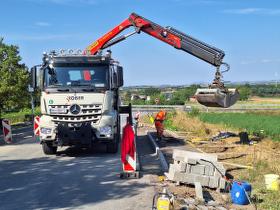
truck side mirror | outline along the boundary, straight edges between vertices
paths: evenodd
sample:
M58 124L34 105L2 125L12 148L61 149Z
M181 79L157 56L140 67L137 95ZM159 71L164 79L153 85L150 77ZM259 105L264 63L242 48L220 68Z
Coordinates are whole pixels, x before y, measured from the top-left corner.
M31 69L31 88L32 86L33 90L37 90L35 89L40 88L41 82L40 74L41 66L42 65L35 65L37 66L33 66Z
M36 66L35 66L31 68L31 87L34 89L36 89L37 85L37 70Z
M123 68L120 66L117 67L118 82L118 87L122 87L124 83L123 78Z
M115 71L113 74L113 84L114 88L118 88L118 79L117 74Z

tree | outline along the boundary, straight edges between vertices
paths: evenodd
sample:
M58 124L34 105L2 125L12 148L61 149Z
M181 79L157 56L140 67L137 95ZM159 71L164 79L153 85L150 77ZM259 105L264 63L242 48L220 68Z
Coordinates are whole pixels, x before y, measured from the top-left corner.
M251 90L250 87L246 86L243 86L238 89L240 96L239 95L240 99L241 100L245 101L243 100L248 100L251 94Z
M156 88L151 88L153 87L145 89L144 90L143 94L147 96L151 96L158 95L161 93L160 89Z
M192 86L181 89L177 91L173 94L173 96L169 102L170 105L184 105L187 100L189 100L189 98L195 94L197 87L198 86L193 85Z
M19 48L14 45L8 45L3 42L3 38L0 37L0 96L0 115L1 117L1 112L11 110L18 110L27 106L28 104L28 97L29 97L27 89L29 81L29 74L27 68L24 64L20 64L21 58L19 55Z

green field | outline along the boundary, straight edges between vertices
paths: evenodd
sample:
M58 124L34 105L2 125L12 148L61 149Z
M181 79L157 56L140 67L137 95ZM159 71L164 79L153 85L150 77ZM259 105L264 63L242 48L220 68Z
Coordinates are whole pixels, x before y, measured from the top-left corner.
M200 120L201 120L208 123L218 124L222 124L226 126L226 127L230 127L235 128L241 130L245 130L252 134L253 133L259 133L263 130L265 136L271 137L274 140L280 141L280 115L278 114L265 113L261 112L263 113L200 113L199 116Z

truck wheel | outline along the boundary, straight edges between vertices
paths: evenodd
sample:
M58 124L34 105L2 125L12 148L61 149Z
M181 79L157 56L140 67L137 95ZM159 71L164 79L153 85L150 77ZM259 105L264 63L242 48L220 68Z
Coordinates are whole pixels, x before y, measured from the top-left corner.
M44 154L49 155L51 155L56 154L57 150L57 147L50 145L49 143L43 142L42 145L43 150Z

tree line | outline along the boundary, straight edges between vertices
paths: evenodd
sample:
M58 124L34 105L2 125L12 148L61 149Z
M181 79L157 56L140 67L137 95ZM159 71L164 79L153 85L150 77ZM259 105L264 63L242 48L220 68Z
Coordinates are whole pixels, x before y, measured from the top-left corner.
M0 117L1 119L1 114L6 112L13 111L18 111L24 108L30 107L29 100L28 86L30 78L29 74L28 69L25 64L21 63L21 58L19 54L19 50L18 46L5 44L4 39L0 37Z
M126 90L122 92L122 98L126 104L131 103L137 105L152 105L156 104L155 99L159 99L159 104L164 105L183 105L191 99L194 95L198 87L199 88L203 88L198 85L190 85L192 86L181 88L172 88L172 97L166 97L166 89L155 88L151 87L151 88L136 90ZM255 85L247 84L242 85L236 85L233 87L238 89L240 96L239 100L244 101L248 100L251 96L268 97L280 97L280 84L278 88L275 84L253 84ZM150 96L150 100L136 99L138 100L131 100L132 94Z

